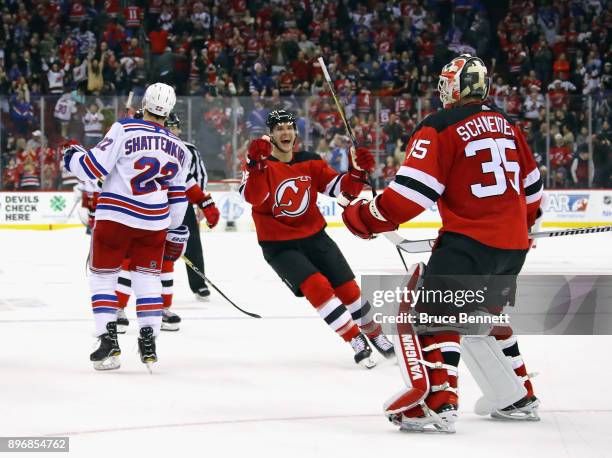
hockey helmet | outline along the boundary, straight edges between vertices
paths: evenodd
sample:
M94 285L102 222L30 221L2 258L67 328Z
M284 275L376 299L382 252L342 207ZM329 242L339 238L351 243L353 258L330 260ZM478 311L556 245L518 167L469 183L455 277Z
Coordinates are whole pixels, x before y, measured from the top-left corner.
M295 130L296 127L296 120L294 115L288 111L283 109L279 109L270 112L267 117L266 124L271 132L275 126L282 123L291 123Z
M147 111L155 115L162 117L167 117L173 109L176 103L176 95L174 89L169 85L162 83L155 83L146 88L142 103L142 108Z
M487 69L483 62L480 58L472 56L468 54L462 54L443 67L442 71L439 78L438 87L440 98L444 108L448 108L460 100L468 97L483 100L487 98L489 87L489 79Z
M181 127L180 119L176 113L175 112L171 112L164 122L164 126L167 128L175 128L180 129Z

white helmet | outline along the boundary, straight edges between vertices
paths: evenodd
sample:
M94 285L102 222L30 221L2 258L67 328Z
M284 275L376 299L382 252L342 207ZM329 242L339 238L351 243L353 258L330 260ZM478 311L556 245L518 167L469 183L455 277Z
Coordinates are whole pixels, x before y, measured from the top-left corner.
M142 102L142 108L147 111L158 116L167 117L173 109L176 103L176 97L174 89L169 85L162 83L156 83L147 87Z

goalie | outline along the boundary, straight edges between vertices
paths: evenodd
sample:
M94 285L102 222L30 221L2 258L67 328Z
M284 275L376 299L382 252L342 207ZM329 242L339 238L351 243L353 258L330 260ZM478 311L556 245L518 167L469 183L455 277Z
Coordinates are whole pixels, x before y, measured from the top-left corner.
M394 180L384 192L373 200L354 200L344 209L343 220L352 233L364 239L374 238L374 234L395 230L400 223L410 220L437 202L442 220L442 227L427 267L419 264L412 269L412 286L417 287L422 281L426 290L440 276L472 275L486 278L497 275L515 276L520 272L530 245L528 230L534 224L542 195L540 173L521 131L503 112L486 103L489 85L486 67L479 58L461 54L444 67L439 79L438 88L444 108L429 116L417 126L409 142L406 157ZM485 395L477 405L477 413L508 419L537 419L538 400L535 395L510 327L493 328L489 336L464 337L461 347L459 332L417 333L413 327L401 325L395 349L407 387L387 402L385 410L390 419L404 430L419 431L430 429L453 433L457 407L457 367L462 349L467 364Z

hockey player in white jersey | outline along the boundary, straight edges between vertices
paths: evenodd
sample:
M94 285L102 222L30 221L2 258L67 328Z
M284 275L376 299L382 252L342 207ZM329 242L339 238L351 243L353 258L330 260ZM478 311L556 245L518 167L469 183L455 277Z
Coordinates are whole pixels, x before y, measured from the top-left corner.
M97 370L114 369L120 367L116 320L118 305L115 288L122 261L128 256L131 260L131 272L140 332L138 344L142 362L146 364L157 361L155 341L161 327L162 309L160 271L163 259L177 260L184 251L188 235L188 229L181 225L187 205L185 186L189 170L187 166L188 151L184 143L162 125L177 101L173 88L163 83L157 83L148 87L143 98L144 119L140 120L128 118L115 122L100 143L89 151L78 145L65 149L64 166L81 180L101 182L101 192L97 203L89 266L91 291L96 333L99 338L99 348L90 355Z

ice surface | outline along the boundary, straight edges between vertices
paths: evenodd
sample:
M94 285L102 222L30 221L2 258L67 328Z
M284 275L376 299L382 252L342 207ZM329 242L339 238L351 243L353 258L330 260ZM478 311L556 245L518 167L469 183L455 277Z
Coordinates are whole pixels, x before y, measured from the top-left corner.
M94 342L85 265L89 240L81 229L48 232L0 231L0 436L63 435L71 436L71 456L96 457L132 456L271 457L373 457L384 456L557 457L611 456L612 400L608 387L612 372L608 359L612 337L523 337L519 342L529 370L541 373L534 383L543 403L540 423L507 424L478 417L471 412L479 391L464 367L460 367L461 413L455 436L402 434L381 415L382 403L403 385L396 366L384 360L371 372L359 368L352 362L352 350L325 326L305 300L295 299L264 261L253 233L203 233L208 276L242 307L265 316L260 321L240 314L214 292L210 303L196 302L188 289L184 267L178 264L174 310L184 318L179 333L165 333L158 339L159 362L150 376L137 357L135 322L120 340L123 352L121 370L104 373L94 371L88 358ZM612 273L612 248L609 233L544 240L529 255L525 272ZM401 273L403 268L393 247L383 238L368 242L356 239L341 229L329 230L358 274ZM408 239L433 235L431 230L403 230ZM409 262L428 258L424 255L407 255ZM135 318L132 304L127 316Z

